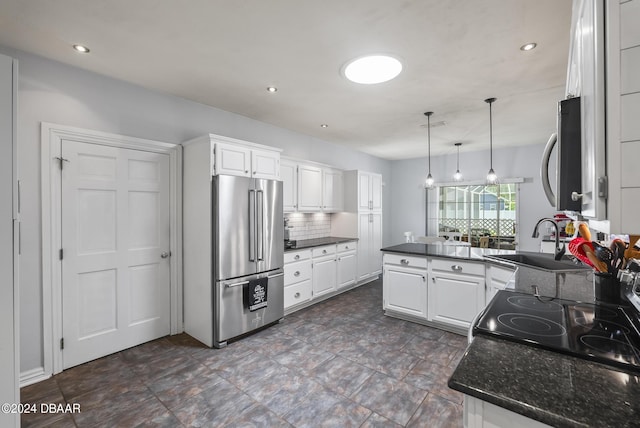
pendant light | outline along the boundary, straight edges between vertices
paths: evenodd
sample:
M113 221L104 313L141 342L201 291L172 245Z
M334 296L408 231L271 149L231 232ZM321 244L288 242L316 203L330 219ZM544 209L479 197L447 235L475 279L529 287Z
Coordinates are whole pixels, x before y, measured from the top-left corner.
M428 174L426 178L425 184L425 188L430 189L434 188L434 180L431 174L430 151L430 118L433 113L433 112L429 111L431 112L425 112L424 115L426 115L428 120L427 128L428 138Z
M496 101L496 98L490 98L483 100L489 104L490 128L490 168L488 172L486 180L488 184L497 184L497 176L493 168L492 163L492 107L491 109L492 103Z
M460 174L459 162L460 146L463 144L459 142L454 144L457 148L457 169L453 177L456 182L462 181L463 178L461 172Z

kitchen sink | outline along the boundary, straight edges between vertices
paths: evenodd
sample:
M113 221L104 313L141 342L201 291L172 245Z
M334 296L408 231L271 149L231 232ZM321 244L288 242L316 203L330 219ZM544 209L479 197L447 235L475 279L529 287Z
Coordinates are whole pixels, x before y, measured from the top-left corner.
M559 261L554 260L553 255L540 253L518 253L514 254L506 254L486 256L484 257L491 260L506 262L517 265L542 270L554 272L572 272L588 270L588 266L576 264L567 258Z
M590 267L572 262L569 258L564 257L559 261L554 260L554 254L518 252L514 254L506 254L486 255L485 259L490 262L505 266L510 266L514 271L514 290L526 293L555 298L561 298L578 301L589 302L594 301L593 275Z

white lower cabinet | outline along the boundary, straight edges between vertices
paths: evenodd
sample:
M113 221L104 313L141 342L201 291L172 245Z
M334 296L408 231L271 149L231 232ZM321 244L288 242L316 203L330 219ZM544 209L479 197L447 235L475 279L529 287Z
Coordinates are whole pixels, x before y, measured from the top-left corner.
M486 267L486 281L485 304L488 304L499 290L503 290L515 282L516 267L512 267L500 266L488 263Z
M329 293L336 290L337 278L337 263L335 255L313 260L313 278L312 282L313 286L313 296L316 297Z
M296 305L307 302L312 299L312 273L311 250L302 250L298 251L285 253L284 278L284 308L285 310Z
M485 268L483 262L464 262L454 259L447 259L407 256L400 254L386 253L384 257L383 278L383 310L390 315L407 316L461 333L465 333L476 314L484 307L485 297Z
M429 312L431 321L443 323L466 331L478 312L483 309L485 294L484 263L462 263L455 260L432 260L431 282L429 289Z
M323 246L302 250L285 252L284 261L284 310L296 310L314 303L316 299L320 300L342 291L350 286L357 284L357 241L349 241L344 243Z
M366 280L381 273L382 265L382 256L380 249L382 246L382 213L359 213L358 216L358 280Z
M384 289L383 308L386 310L391 310L427 320L427 289L426 278L427 274L426 270L410 268L405 268L398 266L385 266L384 273L384 281L392 285Z
M548 428L550 426L522 415L471 396L464 394L464 408L463 419L464 427L469 428L493 428L500 427L523 428Z
M337 287L340 289L356 283L357 279L357 254L355 250L351 251L338 253L337 264Z
M394 254L385 254L383 260L384 265L383 274L383 309L409 316L427 320L427 258L405 256Z

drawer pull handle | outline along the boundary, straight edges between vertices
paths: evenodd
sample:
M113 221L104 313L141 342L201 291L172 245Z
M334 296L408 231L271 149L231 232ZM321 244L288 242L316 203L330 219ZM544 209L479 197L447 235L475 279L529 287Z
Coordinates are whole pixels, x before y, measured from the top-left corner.
M327 254L327 250L323 250L322 252L323 254Z
M300 292L296 292L294 295L294 298L299 298L300 296Z
M294 274L295 278L296 277L300 276L300 271L296 271Z
M345 249L348 250L349 248L349 246L345 246Z
M462 271L463 269L463 267L459 265L452 265L451 268L453 271Z
M301 259L300 258L300 255L295 255L294 259L297 260Z
M405 265L409 265L409 261L405 259L401 259L400 262L401 264Z

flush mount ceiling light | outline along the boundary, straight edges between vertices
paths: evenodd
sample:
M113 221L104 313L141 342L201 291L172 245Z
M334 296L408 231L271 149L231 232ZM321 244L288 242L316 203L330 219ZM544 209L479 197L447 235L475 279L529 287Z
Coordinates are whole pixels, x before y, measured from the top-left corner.
M320 127L323 128L328 128L328 124L321 124Z
M492 103L496 101L496 98L489 98L484 100L485 102L489 104L489 116L490 122L489 120L490 128L490 169L488 172L486 180L488 184L497 184L497 176L492 166Z
M532 42L533 43L528 43L520 47L520 50L525 51L529 51L534 49L535 47L536 49L537 44Z
M459 142L454 144L457 148L457 169L453 177L454 179L454 181L462 181L463 178L459 168L459 162L460 146L463 144Z
M388 81L398 76L402 69L402 65L398 59L385 55L372 55L355 59L347 64L344 68L343 72L346 78L356 83L365 84L375 84Z
M77 52L84 53L89 53L90 51L91 50L87 47L83 45L78 44L74 44L73 47Z
M428 174L425 181L425 188L430 189L434 188L434 180L431 174L430 161L430 118L433 113L434 112L425 112L424 115L426 115L428 120L427 128L428 142Z
M277 92L278 89L276 87L270 86L266 88L267 91L271 93L273 93Z

